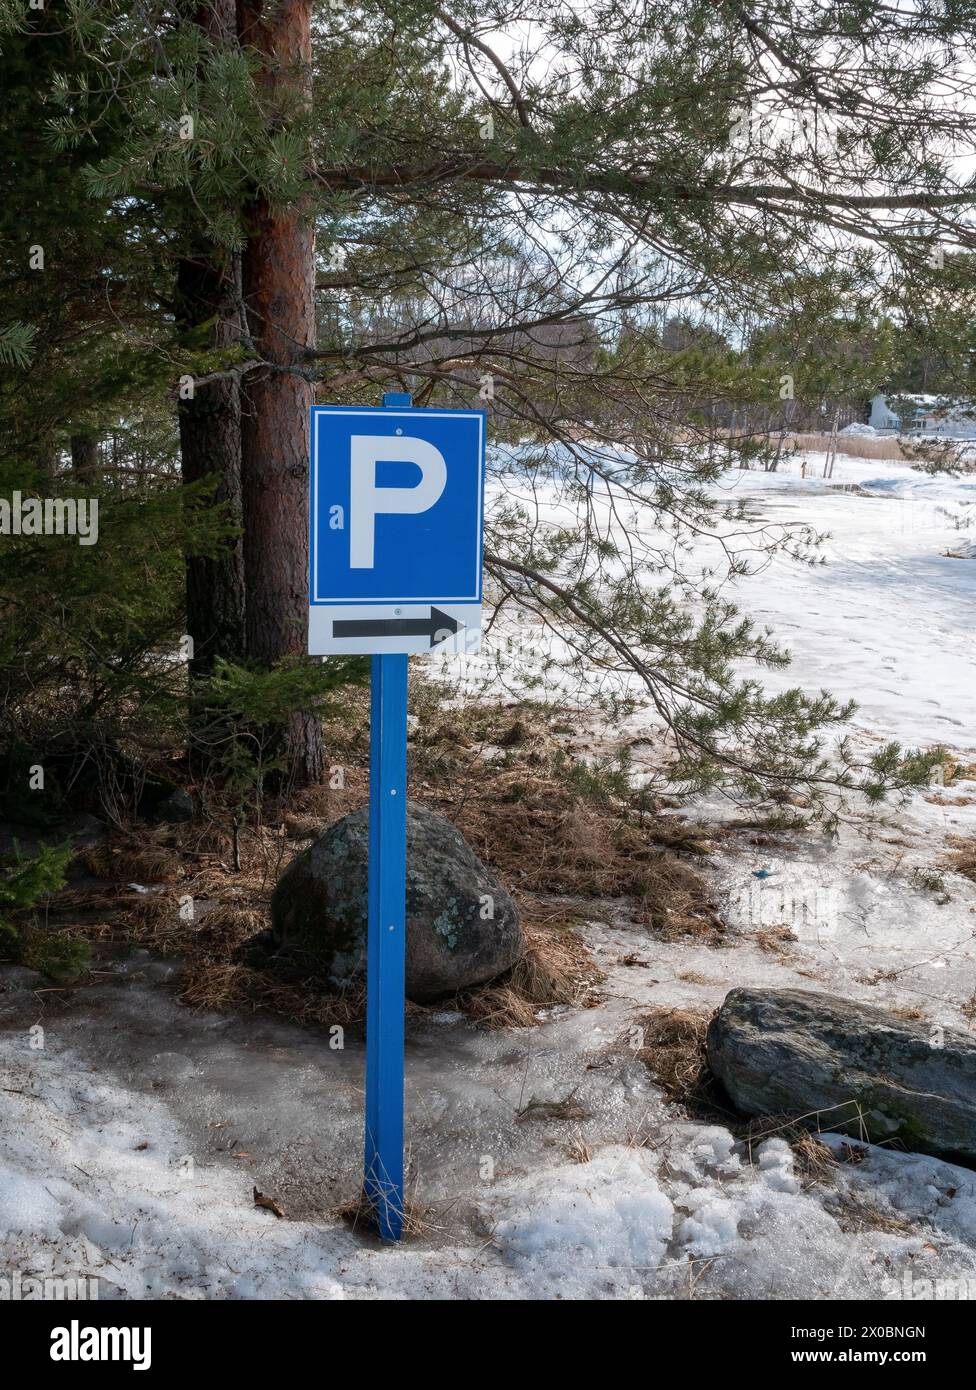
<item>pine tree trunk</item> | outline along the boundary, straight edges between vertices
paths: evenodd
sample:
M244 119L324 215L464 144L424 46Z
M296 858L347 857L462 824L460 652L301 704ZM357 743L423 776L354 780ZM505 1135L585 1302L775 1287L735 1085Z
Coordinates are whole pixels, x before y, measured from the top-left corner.
M247 374L243 385L241 434L245 572L247 592L246 636L248 656L266 666L306 649L307 625L309 411L313 400L313 384L301 374L275 369L304 365L303 352L314 344L314 229L302 207L274 213L262 198L248 208L248 238L243 256L243 289L252 349L269 366ZM308 87L311 57L310 0L239 0L238 29L241 44L255 49L264 61L257 80L270 91ZM325 766L320 722L304 714L295 716L289 736L289 762L292 782L299 785L320 780Z
M208 476L216 478L215 501L225 504L228 519L238 527L241 523L240 393L237 381L230 377L196 387L193 398L179 401L179 421L183 482L188 484ZM213 557L189 556L186 564L187 632L193 638L194 652L191 667L195 675L203 675L212 670L215 659L241 660L245 649L245 595L242 539L238 536L222 542L219 554ZM233 259L225 257L223 266L218 249L205 243L179 261L177 273L177 321L186 331L213 322L209 332L210 345L216 348L235 345L239 338L237 297Z
M313 398L312 383L293 373L261 369L249 373L244 384L242 418L242 474L246 536L245 559L248 594L247 635L249 656L266 663L305 649L308 596L307 564L309 413ZM244 293L254 348L264 361L283 366L295 362L298 350L312 343L312 232L297 213L273 217L263 202L251 218L252 233L244 252Z
M75 433L70 436L69 444L71 460L71 469L74 479L81 481L94 479L98 475L99 457L99 442L96 436L85 433Z
M215 558L188 556L186 565L187 631L195 644L190 668L197 677L210 673L217 657L239 662L245 654L245 593L242 537L238 536L224 542ZM181 399L178 409L183 481L188 484L208 476L217 478L214 500L224 504L229 521L241 526L240 390L236 379L228 378L197 387L191 399ZM216 349L237 346L240 336L240 258L191 232L177 267L176 314L178 327L201 346L196 330L206 327L205 345ZM211 0L194 11L194 22L217 44L236 42L236 0Z

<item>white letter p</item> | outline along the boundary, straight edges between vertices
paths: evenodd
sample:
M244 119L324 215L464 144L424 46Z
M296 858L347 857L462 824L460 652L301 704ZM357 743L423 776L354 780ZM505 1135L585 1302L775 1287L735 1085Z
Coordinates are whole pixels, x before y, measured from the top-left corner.
M417 514L428 510L438 501L446 485L447 471L445 459L437 448L422 439L402 437L353 435L351 440L350 515L350 568L374 568L375 517L379 514ZM421 469L421 481L414 486L378 487L376 483L376 464L381 461L410 463Z

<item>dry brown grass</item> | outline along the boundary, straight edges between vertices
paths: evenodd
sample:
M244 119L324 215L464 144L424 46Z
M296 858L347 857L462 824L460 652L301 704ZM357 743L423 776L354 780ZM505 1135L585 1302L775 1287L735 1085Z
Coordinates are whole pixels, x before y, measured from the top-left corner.
M790 946L798 940L796 934L789 928L783 924L774 924L767 927L759 928L744 934L744 939L752 940L764 953L772 955L781 960L788 958L791 954Z
M365 1019L365 987L359 986L343 991L327 992L310 982L283 980L271 972L240 963L215 961L199 961L184 971L181 979L180 998L190 1006L220 1012L268 1012L298 1024L328 1027L358 1025ZM408 1015L418 1009L407 1001L406 1010Z
M895 436L863 436L838 434L836 441L837 454L855 458L911 462ZM826 453L831 446L830 434L806 433L801 432L788 436L788 443L795 445L797 450Z
M944 867L963 876L971 881L976 883L976 838L950 837L947 842L952 851L945 861Z
M173 847L163 842L163 832L147 831L140 833L129 832L81 851L79 858L94 877L119 882L137 882L143 884L151 884L174 881L182 875L181 857Z
M196 924L181 919L179 898L171 893L138 899L112 922L112 939L148 947L164 956L170 956L189 949L190 943L198 928Z
M314 818L326 825L368 804L369 775L367 766L354 764L346 759L351 756L329 743L334 766L341 767L341 786L335 787L328 784L303 789L293 796L286 817L298 827L303 817L307 826ZM331 738L339 732L326 726L326 739ZM354 752L355 757L368 757L368 750Z
M267 924L264 914L245 909L225 908L204 918L196 930L172 928L163 942L169 953L188 957L181 978L181 998L189 1005L218 1011L269 1012L304 1025L357 1025L365 1020L366 993L362 983L339 991L316 979L284 978L270 965L266 968L225 958L238 952L245 939ZM506 977L427 1007L406 1001L407 1016L421 1016L432 1009L454 1008L487 1028L537 1026L541 1007L556 1004L586 1005L594 1001L599 974L587 949L571 931L527 927L527 954Z
M117 914L103 935L115 941L146 946L164 956L181 956L189 963L220 961L235 953L248 939L268 926L269 920L266 906L228 902L221 904L188 920L181 913L180 897L172 894L160 894L128 901L124 911Z
M481 858L494 867L511 891L580 897L632 897L640 919L664 934L707 936L722 932L722 924L709 893L689 858L705 854L723 831L690 824L680 816L636 811L608 778L604 787L596 776L582 789L558 739L548 729L554 718L525 705L514 710L474 707L431 719L418 733L411 750L412 789L455 823ZM505 749L504 757L484 757L488 747Z
M287 837L294 840L311 840L317 838L326 829L329 822L324 817L307 813L298 812L285 815L283 823Z
M703 1108L714 1111L713 1085L705 1054L705 1038L712 1013L675 1008L654 1010L636 1019L634 1027L639 1033L629 1030L622 1040L647 1068L670 1100L696 1111ZM639 1048L633 1048L632 1043L637 1038L640 1042Z
M601 976L590 952L572 929L550 925L558 913L532 922L531 915L523 922L527 943L526 953L502 980L466 992L456 999L456 1007L487 1028L528 1027L538 1024L540 1010L553 1005L588 1007L599 1001L596 988Z
M145 896L124 892L94 894L81 890L71 893L64 915L86 909L93 901L109 912L109 919L90 927L79 921L71 929L75 934L94 940L144 946L166 957L178 957L182 964L179 979L180 995L188 1005L220 1011L269 1012L303 1025L359 1024L365 1018L365 991L362 985L340 991L317 979L285 977L271 960L265 963L244 950L251 939L270 926L267 844L276 849L283 839L270 828L249 838L249 860L236 875L224 865L205 862L175 890ZM596 987L601 975L585 945L565 923L570 911L523 902L523 920L527 943L525 955L505 977L441 1003L439 1007L456 1007L477 1023L490 1028L536 1026L541 1008L554 1005L584 1006L596 1002ZM181 898L215 897L218 904L188 920L181 912ZM407 1003L407 1014L423 1014L423 1007Z
M590 779L582 793L541 713L528 706L513 712L474 706L445 715L432 704L411 742L411 792L452 819L481 858L493 867L519 903L527 940L526 954L506 976L438 1006L456 1007L484 1027L533 1027L548 1006L586 1007L596 1002L600 971L569 921L588 918L587 898L629 898L628 911L666 938L688 935L714 942L724 927L690 856L708 852L708 834L677 816L635 812L612 786ZM368 707L362 699L347 719L326 729L338 786L324 785L302 792L280 807L265 806L266 823L230 833L215 805L210 822L127 831L84 855L89 868L105 878L171 884L169 891L136 897L120 888L111 912L112 894L97 897L109 917L88 933L98 939L145 946L181 961L181 996L191 1005L222 1010L267 1010L303 1024L359 1023L365 1009L362 989L336 991L319 981L288 976L249 941L270 924L268 904L273 885L295 854L330 822L367 802ZM217 903L191 922L180 913L180 897ZM488 744L507 750L502 761L481 757ZM79 893L68 910L84 911L84 894ZM550 901L557 893L576 900L557 907Z
M361 1231L378 1234L377 1208L374 1202L366 1196L365 1191L361 1191L357 1199L334 1207L332 1214L335 1218L344 1221L355 1231ZM431 1207L418 1201L415 1196L406 1195L404 1199L402 1237L417 1238L430 1237L439 1227L434 1223Z
M270 926L270 915L266 905L254 906L244 904L224 903L203 915L192 937L194 951L219 959L241 948L249 939Z
M516 1123L539 1120L544 1121L560 1121L583 1120L591 1117L591 1113L576 1099L577 1087L559 1100L541 1099L533 1096L516 1111Z
M134 893L123 894L114 888L100 892L91 888L72 888L61 890L43 901L43 910L46 914L60 916L82 913L107 912L118 912L122 905L138 903L140 896Z
M487 777L485 786L461 806L455 821L475 850L495 868L511 890L578 897L626 897L632 899L635 916L668 940L686 936L717 940L725 930L708 886L692 864L678 855L681 848L692 854L702 846L677 817L645 818L643 824L625 819L619 806L589 803L550 777L511 774L513 786L505 787L503 777Z
M943 758L941 767L942 775L942 782L943 786L949 786L957 782L976 782L976 764L960 762L947 753Z
M577 1134L572 1136L567 1146L567 1156L574 1162L578 1164L588 1163L592 1160L593 1150L590 1145L586 1143L581 1134Z
M767 1140L775 1137L784 1139L793 1151L794 1165L797 1176L808 1185L832 1181L836 1162L832 1151L807 1127L795 1116L763 1116L750 1118L737 1128L737 1135L745 1145L749 1162L753 1162L753 1150Z
M888 1012L895 1017L907 1022L918 1022L925 1021L927 1016L923 1010L917 1007L903 1006L889 1007Z

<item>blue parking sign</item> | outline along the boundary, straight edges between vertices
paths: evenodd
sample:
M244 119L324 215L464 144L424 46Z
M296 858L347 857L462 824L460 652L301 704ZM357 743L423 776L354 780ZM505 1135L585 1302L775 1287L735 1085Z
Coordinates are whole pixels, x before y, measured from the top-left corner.
M484 411L468 409L315 406L311 415L309 653L475 651L480 643L486 416Z

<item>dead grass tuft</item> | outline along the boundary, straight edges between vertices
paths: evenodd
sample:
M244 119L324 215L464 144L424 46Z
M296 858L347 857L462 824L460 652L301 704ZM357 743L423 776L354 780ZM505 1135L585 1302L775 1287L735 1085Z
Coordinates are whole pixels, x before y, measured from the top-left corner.
M113 921L113 939L146 946L165 956L175 954L184 949L193 929L193 924L181 920L179 899L170 893L138 899Z
M744 1122L737 1135L745 1145L749 1161L753 1163L753 1148L771 1138L782 1138L789 1144L793 1152L795 1170L799 1178L809 1185L832 1181L836 1162L832 1151L807 1127L796 1118L786 1115L753 1117Z
M219 1012L236 1011L243 1013L267 1011L304 1025L347 1026L358 1024L365 1018L365 989L361 987L327 993L306 983L282 980L268 972L244 964L213 961L197 963L182 976L180 998L190 1006Z
M524 922L527 946L525 954L502 980L464 993L456 1001L457 1007L475 1021L489 1028L521 1028L535 1026L539 1021L539 1010L553 1005L588 1006L596 1002L596 986L601 976L589 951L573 930Z
M283 822L286 834L289 839L302 840L310 840L318 837L327 828L327 821L321 816L305 813L292 813L285 816Z
M197 964L210 963L230 957L251 937L268 926L267 909L235 903L225 903L188 921L181 913L180 898L170 894L138 899L114 920L111 933L112 939L147 946L165 956L179 955L185 959L187 969L193 969Z
M926 1015L922 1009L912 1006L900 1006L896 1007L889 1007L888 1011L895 1017L907 1022L918 1022L925 1021Z
M132 834L84 849L80 853L81 860L92 875L100 879L129 882L134 881L145 884L167 882L178 879L182 873L180 857L174 849L161 843L151 831L140 837Z
M838 433L835 443L838 454L856 458L910 462L900 445L898 438L894 436L869 436L845 435ZM830 434L804 433L800 432L789 437L798 450L825 453L830 446L831 438Z
M205 914L189 940L194 951L206 953L207 957L224 955L240 948L248 940L270 926L270 916L266 907L223 903Z
M689 858L706 855L723 830L690 823L677 814L663 814L663 802L635 800L623 771L615 766L573 762L551 729L552 713L525 704L513 710L473 705L424 722L411 744L411 787L457 826L477 854L497 871L512 892L577 897L626 897L632 899L638 919L669 939L684 936L716 940L725 929L708 886Z
M626 898L627 910L668 940L687 935L715 943L725 930L708 890L690 857L706 854L716 834L663 811L663 803L633 800L619 768L572 764L550 729L551 712L520 704L506 709L473 705L449 712L431 707L412 734L411 791L451 819L482 859L496 870L519 903L527 939L526 954L504 978L463 993L453 1005L485 1027L532 1027L552 1006L587 1007L596 1002L601 973L568 919L588 920L587 899ZM337 766L327 785L306 789L281 805L265 805L266 824L236 827L214 802L208 823L127 832L85 854L90 870L117 882L180 883L180 888L135 899L119 890L114 913L90 933L100 939L141 945L182 960L180 987L187 1003L217 1010L267 1010L301 1023L354 1023L364 1016L363 990L333 991L320 980L289 977L254 939L268 924L268 898L282 871L307 840L368 799L368 706L364 700L326 730ZM190 922L180 912L180 897L217 904ZM575 900L554 910L555 895Z
M323 784L303 789L292 795L286 819L294 819L297 825L299 816L317 819L323 828L341 817L368 804L369 773L365 761L359 765L352 763L352 757L368 759L368 719L365 741L361 749L344 751L341 745L331 741L327 745L333 750L336 763L341 765L341 770L336 770L334 780L341 781L342 786L331 786L333 769L326 774L330 780ZM338 728L326 725L326 737L331 740L338 735Z
M976 882L976 838L952 837L948 842L952 848L952 852L946 860L945 867L951 871L959 874L973 882Z
M270 1011L302 1024L341 1025L359 1023L365 1018L365 989L363 984L337 991L315 978L285 978L272 961L264 969L261 964L233 958L247 941L269 925L266 908L223 904L202 918L198 925L180 923L174 906L168 917L163 906L148 908L141 928L151 933L153 946L186 959L180 996L191 1005L217 1010ZM551 925L552 913L540 921L526 921L527 952L503 979L471 990L438 1007L452 1006L488 1028L536 1026L540 1021L539 1009L556 1004L586 1006L596 1000L596 987L601 977L589 951L572 930ZM426 1013L426 1007L407 1002L407 1015ZM167 925L154 931L157 914Z
M591 1161L593 1153L591 1146L585 1142L581 1134L577 1133L571 1139L567 1147L567 1153L571 1161L581 1164L587 1163Z
M591 1114L576 1098L576 1087L568 1095L558 1100L539 1099L533 1096L516 1112L516 1121L520 1123L533 1120L558 1120L562 1121L590 1119Z
M43 909L47 914L60 916L81 913L116 911L125 903L139 901L136 894L121 895L115 888L99 892L90 888L73 888L61 890L47 899L43 900Z
M712 1082L705 1054L705 1038L712 1013L675 1008L656 1010L641 1016L620 1041L629 1048L648 1069L670 1100L696 1110L702 1107L713 1109ZM633 1048L634 1041L639 1041L639 1047Z
M790 945L798 940L796 934L789 928L782 924L775 924L767 927L759 928L744 934L744 939L752 940L764 953L772 955L780 959L784 959L790 956Z
M375 1202L366 1196L365 1191L361 1191L358 1198L334 1208L332 1213L334 1217L347 1223L353 1230L376 1234L378 1230L377 1209ZM414 1197L407 1195L404 1197L402 1235L409 1238L428 1237L438 1229L432 1219L432 1208L421 1203Z
M456 819L459 828L480 855L493 865L507 884L524 892L586 897L628 897L634 900L636 917L667 939L691 936L700 939L718 939L725 929L704 879L690 863L678 857L677 849L696 852L700 842L677 825L663 824L667 817L640 825L626 823L618 811L573 798L562 808L552 809L559 796L548 782L521 787L527 798L510 805L487 798L468 802Z
M526 924L527 949L524 955L513 968L510 981L511 987L535 1005L580 1004L591 990L598 971L587 948L572 930Z
M503 984L490 986L470 993L458 1001L458 1007L476 1022L490 1029L534 1027L538 1022L538 1006L532 1004L511 987Z
M185 844L192 852L204 856L213 856L219 860L230 859L233 850L234 838L232 832L221 825L211 822L203 825L188 827Z

